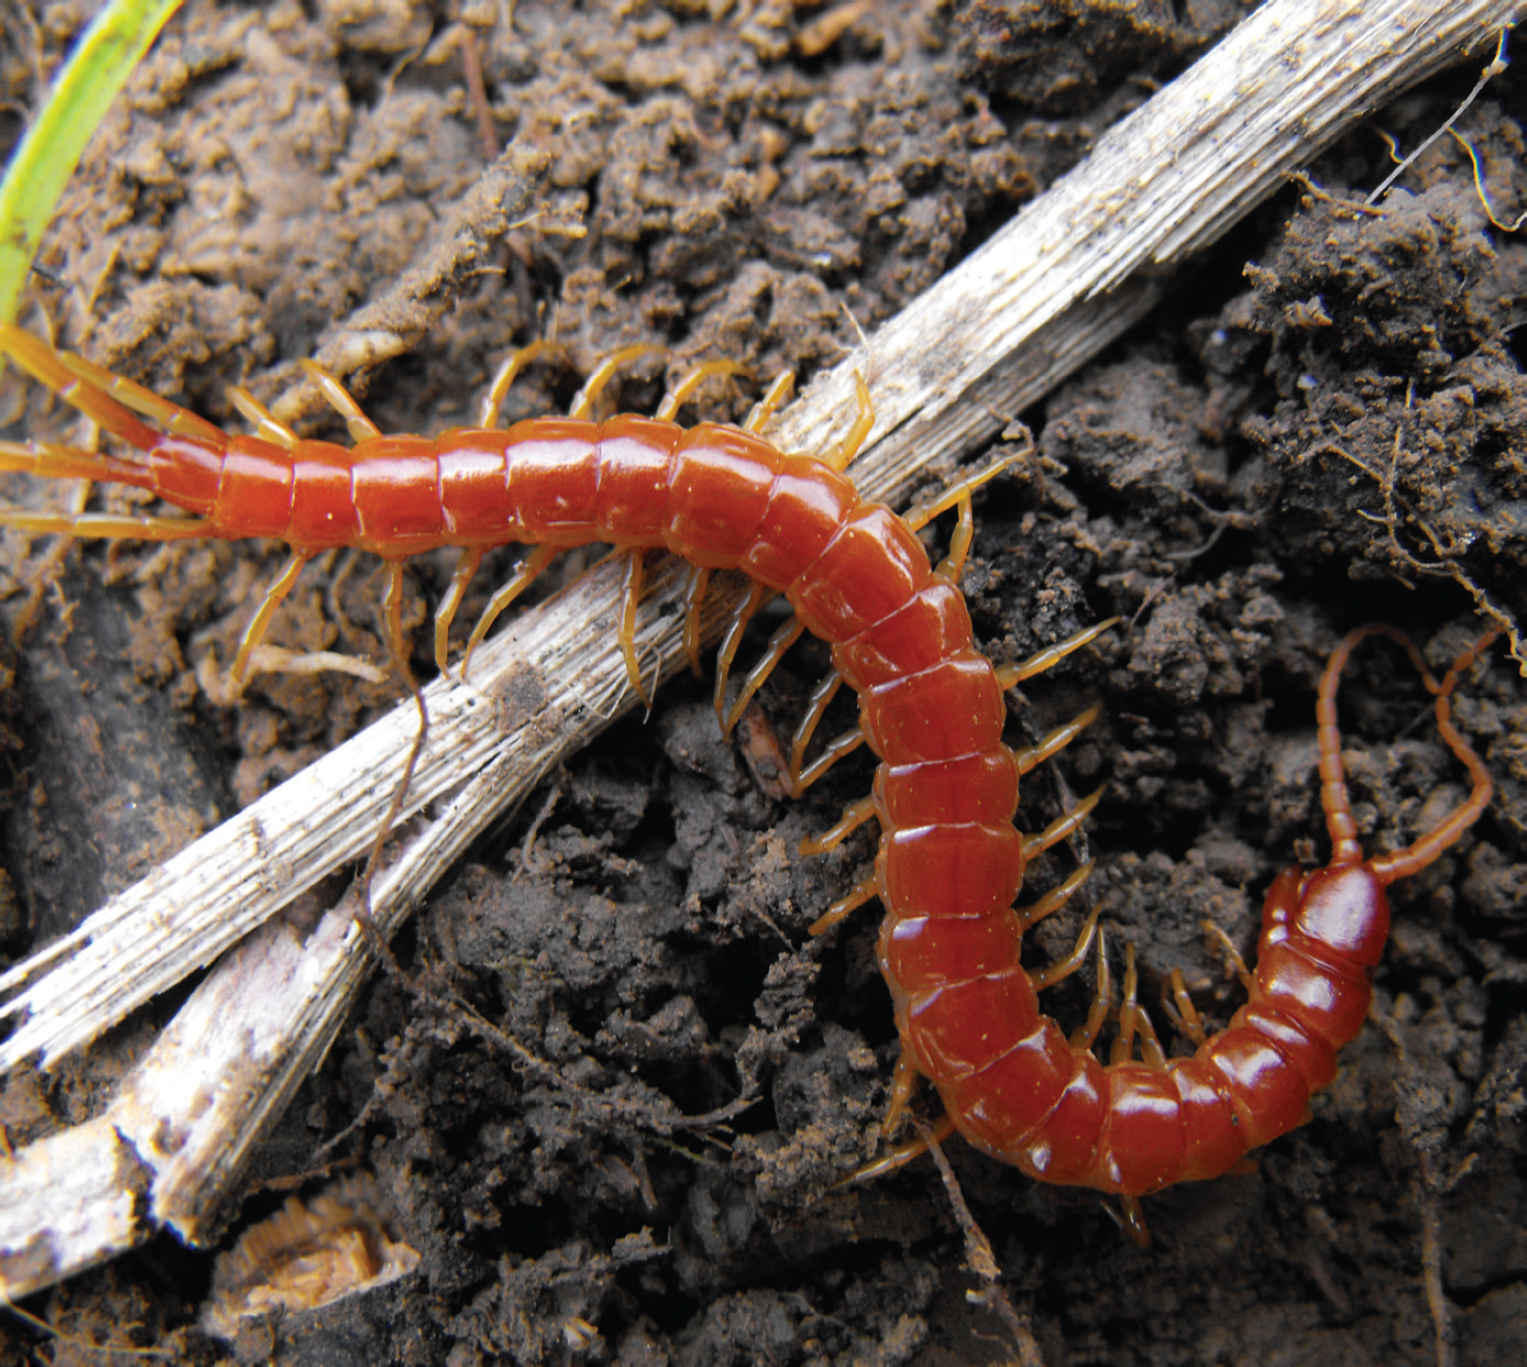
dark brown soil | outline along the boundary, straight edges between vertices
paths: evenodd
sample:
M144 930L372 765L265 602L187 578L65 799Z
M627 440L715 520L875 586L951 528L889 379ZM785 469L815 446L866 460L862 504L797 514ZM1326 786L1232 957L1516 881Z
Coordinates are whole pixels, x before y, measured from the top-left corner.
M667 688L650 722L625 721L556 777L435 894L396 947L410 980L381 980L264 1151L230 1234L275 1210L325 1142L365 1113L338 1156L374 1173L420 1270L384 1289L216 1342L194 1327L213 1257L163 1240L27 1303L66 1335L202 1362L746 1364L1520 1364L1527 1335L1527 1186L1520 1127L1527 1046L1527 692L1501 652L1462 688L1457 711L1498 781L1485 819L1430 870L1402 885L1370 1023L1305 1126L1258 1154L1254 1170L1149 1199L1150 1251L1125 1241L1097 1196L1040 1186L952 1141L947 1156L1002 1275L983 1305L947 1191L927 1159L859 1189L833 1188L875 1150L896 1043L868 910L819 943L804 930L872 858L868 830L825 859L793 851L868 787L868 763L850 759L798 804L776 802L718 730L702 683ZM547 155L533 192L540 212L449 279L447 306L413 347L356 383L382 429L432 432L465 421L502 354L536 335L560 337L580 374L622 343L662 342L673 374L701 356L811 374L853 343L844 303L867 328L904 306L1239 16L1238 8L884 0L814 53L827 11L780 0L501 5L352 0L249 6L193 0L171 24L75 177L23 321L230 427L229 384L275 399L285 365L419 264L487 164L466 72L477 50L496 144ZM1031 414L1040 454L988 490L965 588L988 653L1012 660L1115 612L1128 624L1023 690L1011 734L1030 738L1099 701L1101 721L1029 783L1021 824L1040 826L1073 794L1109 785L1086 836L1113 950L1135 944L1149 1001L1178 964L1219 1021L1238 1000L1199 924L1210 918L1249 948L1267 881L1294 858L1322 859L1313 722L1315 678L1341 631L1374 617L1411 631L1439 666L1481 631L1476 604L1518 620L1527 606L1527 385L1516 348L1527 248L1489 223L1463 147L1440 140L1375 215L1352 205L1388 173L1381 128L1411 149L1468 93L1478 61L1375 117L1232 234L1148 324ZM344 677L262 678L234 709L210 702L195 677L208 649L224 662L283 550L267 544L57 546L7 537L1 945L18 956L357 729L397 692ZM1437 822L1464 791L1408 664L1387 645L1365 647L1341 694L1350 773L1366 848L1397 848ZM271 639L380 658L374 561L335 555L310 567ZM11 1143L86 1113L114 1065L173 1003L115 1034L105 1058L0 1090ZM1524 206L1522 81L1510 70L1459 120L1501 218ZM6 90L29 100L90 7L59 2L30 31L7 14ZM803 648L773 678L763 706L786 736L825 657ZM10 377L7 432L81 439L67 412ZM0 1319L0 1361L108 1361ZM539 368L514 387L510 417L564 408L579 375ZM414 563L412 625L445 589L451 556ZM1084 1018L1092 968L1046 996L1068 1024ZM1079 922L1074 909L1035 935L1041 956L1065 953ZM650 410L662 376L624 384L621 406ZM738 391L706 411L739 418L752 394Z

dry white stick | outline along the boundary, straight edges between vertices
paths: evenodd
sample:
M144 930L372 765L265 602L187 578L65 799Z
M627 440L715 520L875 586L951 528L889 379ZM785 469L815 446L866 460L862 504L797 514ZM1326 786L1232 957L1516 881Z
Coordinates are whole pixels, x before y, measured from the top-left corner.
M852 369L869 371L878 409L877 442L853 469L867 495L898 498L925 467L967 450L1141 316L1159 293L1159 282L1124 279L1144 266L1175 261L1215 236L1344 125L1467 47L1483 47L1523 4L1273 0L1184 76L1101 140L1091 157L949 276L876 334L870 351L821 379L781 419L774 437L786 449L822 449L852 411ZM369 965L343 903L306 941L277 921L226 960L196 992L98 1120L33 1144L0 1170L0 1297L22 1295L129 1247L160 1226L193 1240L208 1237L251 1146L327 1049ZM0 1049L0 1066L76 1048L168 984L218 955L294 897L363 851L391 795L417 716L407 704L111 902L75 932L0 979L23 1023ZM432 735L410 793L412 810L456 795L379 883L373 905L379 925L390 933L475 834L547 770L635 702L611 630L619 599L619 569L606 565L486 647L470 687L440 681L428 691ZM680 575L671 563L656 573L640 619L642 656L667 674L681 666ZM719 599L706 608L712 636L730 609Z

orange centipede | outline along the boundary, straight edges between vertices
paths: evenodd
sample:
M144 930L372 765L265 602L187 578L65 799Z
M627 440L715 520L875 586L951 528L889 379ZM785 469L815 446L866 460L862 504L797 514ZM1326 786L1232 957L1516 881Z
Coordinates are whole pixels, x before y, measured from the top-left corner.
M705 377L739 369L726 361L699 366L665 397L655 416L590 417L595 398L619 366L649 348L626 348L594 371L568 416L494 426L509 384L546 343L521 349L499 371L482 403L480 425L431 436L382 435L333 376L304 363L350 428L354 446L300 438L241 389L230 396L257 431L235 436L140 387L10 325L0 325L0 351L137 453L126 457L43 443L0 443L0 468L46 477L80 477L147 488L191 517L0 510L0 525L90 538L280 538L291 553L242 636L230 673L240 683L276 609L308 560L329 547L356 547L377 553L388 567L383 616L393 664L410 682L400 616L402 562L424 550L457 546L462 555L435 619L435 656L444 671L452 621L487 549L514 541L534 547L508 584L493 596L467 641L468 656L500 613L562 548L603 541L625 551L629 568L617 631L633 689L644 693L634 645L643 550L661 546L691 562L685 643L698 668L700 601L711 569L741 571L753 584L722 644L716 698L724 730L803 630L829 644L833 663L794 739L790 773L797 792L863 741L879 758L871 794L804 852L828 850L872 818L882 831L872 874L812 925L817 935L876 896L886 909L878 949L902 1044L886 1129L903 1113L918 1076L932 1081L948 1113L939 1127L1043 1181L1091 1187L1120 1197L1137 1236L1143 1238L1138 1197L1180 1181L1216 1177L1303 1119L1310 1096L1333 1080L1337 1051L1361 1029L1388 928L1387 884L1423 869L1480 816L1491 798L1490 777L1451 721L1450 698L1460 675L1492 639L1485 636L1437 683L1408 639L1385 627L1363 627L1341 642L1321 677L1318 708L1321 794L1334 849L1325 869L1281 873L1267 894L1255 972L1239 964L1249 999L1223 1031L1207 1034L1177 973L1174 1018L1198 1046L1191 1058L1167 1059L1136 997L1132 953L1109 1064L1092 1052L1111 1001L1104 956L1089 1021L1070 1037L1038 1007L1037 993L1080 968L1098 934L1094 910L1070 956L1037 973L1019 963L1024 933L1067 901L1092 871L1089 862L1029 907L1014 905L1030 860L1076 831L1102 790L1033 835L1014 827L1020 778L1070 743L1098 714L1094 707L1023 751L1004 745L1005 689L1052 666L1113 624L1104 621L1020 663L997 667L978 651L958 579L970 543L970 492L1000 467L958 483L912 521L861 497L844 472L874 423L865 383L850 430L826 459L783 453L760 434L791 381L782 376L743 424L680 425L672 419ZM1334 708L1339 675L1354 645L1378 631L1404 644L1435 696L1438 728L1473 780L1471 796L1435 830L1401 852L1364 859L1346 792ZM795 611L726 709L726 678L744 623L765 598L781 592ZM803 769L805 750L832 694L844 683L859 695L859 726ZM935 515L957 507L961 517L947 559L934 566L916 531ZM922 1151L921 1140L862 1171L880 1171Z

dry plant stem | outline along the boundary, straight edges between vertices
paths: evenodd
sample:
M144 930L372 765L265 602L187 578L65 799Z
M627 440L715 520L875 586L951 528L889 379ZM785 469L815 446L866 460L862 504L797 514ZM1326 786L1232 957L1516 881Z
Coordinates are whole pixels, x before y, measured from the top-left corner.
M1101 140L1091 157L949 276L784 412L772 436L785 450L826 450L853 411L853 370L868 374L879 414L876 443L852 467L866 495L897 502L926 471L950 465L1148 311L1163 287L1149 267L1175 261L1211 240L1345 125L1468 47L1482 47L1527 4L1392 0L1272 0L1194 68ZM16 1297L124 1250L166 1225L190 1240L210 1238L250 1148L328 1046L370 963L344 905L304 942L278 923L215 969L127 1080L105 1117L33 1144L0 1167L0 1296ZM223 952L306 889L364 851L388 802L418 721L411 701L111 901L75 932L0 978L6 1013L23 1021L0 1049L0 1068L39 1055L45 1063L85 1043L149 997ZM484 646L468 687L438 681L426 693L433 725L410 790L409 810L446 803L373 890L373 916L388 934L482 827L636 701L609 626L619 610L620 565L609 562ZM686 665L679 600L684 567L668 560L651 565L640 616L639 656L667 677ZM459 267L424 261L407 296L422 318ZM334 349L346 357L374 355L370 308L336 331ZM730 605L719 596L707 606L707 639L716 637ZM389 327L394 347L413 327ZM323 349L342 374L350 365Z

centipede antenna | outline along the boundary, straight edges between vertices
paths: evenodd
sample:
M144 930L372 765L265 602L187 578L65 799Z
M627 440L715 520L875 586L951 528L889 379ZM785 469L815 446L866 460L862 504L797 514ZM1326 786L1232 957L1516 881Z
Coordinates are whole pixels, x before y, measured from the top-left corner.
M1426 867L1459 838L1481 815L1492 799L1493 785L1488 771L1479 757L1457 729L1451 717L1451 696L1460 677L1501 633L1493 627L1455 660L1436 691L1435 715L1439 732L1454 755L1467 769L1473 784L1469 797L1436 828L1403 850L1369 860L1367 866L1383 885L1411 875Z
M1318 735L1320 797L1332 846L1331 865L1360 864L1364 858L1346 784L1335 700L1342 671L1356 645L1376 631L1373 627L1361 627L1349 633L1330 655L1319 682L1316 711ZM1409 638L1401 638L1403 644L1410 646Z

